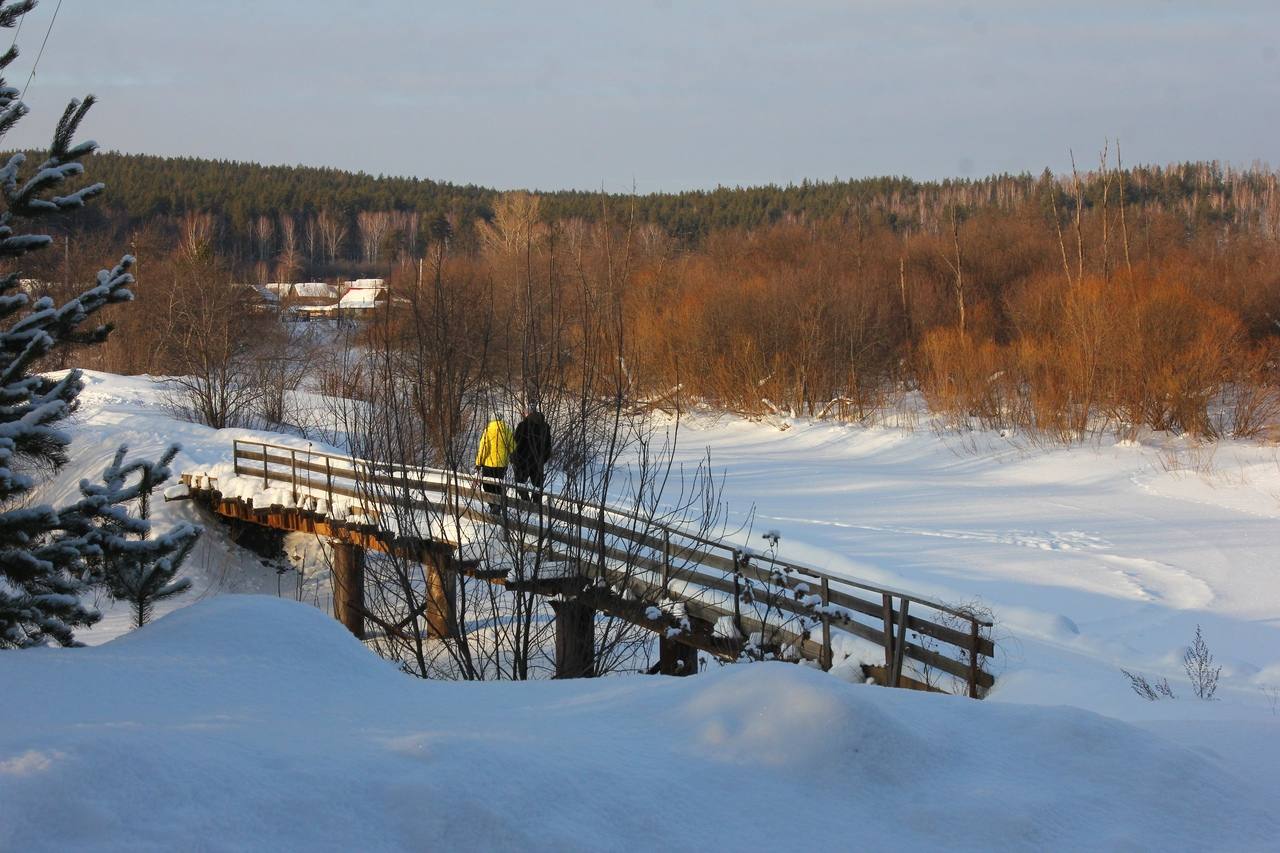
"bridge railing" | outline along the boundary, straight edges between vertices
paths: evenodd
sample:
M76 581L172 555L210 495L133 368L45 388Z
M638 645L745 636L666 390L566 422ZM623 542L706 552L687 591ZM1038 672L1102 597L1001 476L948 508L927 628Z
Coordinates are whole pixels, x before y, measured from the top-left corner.
M504 517L503 523L554 547L579 564L581 573L628 587L632 594L659 607L678 601L687 614L710 623L728 624L757 647L786 648L829 669L833 658L832 630L842 631L884 648L885 664L877 679L890 684L904 684L904 660L915 661L917 671L931 681L930 673L946 673L976 699L995 682L985 665L994 655L990 621L975 612L934 599L823 571L668 523L658 517L546 493L538 503L510 502L517 510ZM400 509L459 514L492 522L481 502L498 498L479 487L498 483L447 470L409 467L265 443L235 440L233 456L236 476L262 479L263 489L286 487L295 506L327 514L345 511L376 525L382 521L390 497ZM656 629L680 621L675 616L650 619Z

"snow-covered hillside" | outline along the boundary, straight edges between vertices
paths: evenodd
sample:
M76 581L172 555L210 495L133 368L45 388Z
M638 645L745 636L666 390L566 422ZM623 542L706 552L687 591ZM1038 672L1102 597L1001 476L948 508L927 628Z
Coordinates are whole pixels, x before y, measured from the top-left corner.
M0 850L210 849L815 849L822 844L927 849L1280 850L1280 825L1272 815L1280 785L1280 574L1272 562L1280 535L1280 456L1274 447L1232 442L1201 448L1177 442L1028 449L1000 436L794 422L786 429L732 419L692 418L681 426L682 455L693 462L710 448L734 518L781 533L781 556L954 602L980 598L998 621L997 686L985 702L853 684L783 663L720 668L690 679L634 677L515 685L428 683L401 676L314 608L276 599L276 575L211 528L190 567L196 586L172 614L135 633L116 613L80 637L96 648L0 654ZM172 439L184 443L179 471L225 462L239 430L218 432L168 419L149 380L89 374L69 470L45 492L52 499L99 475L119 441L148 456ZM1193 697L1181 660L1198 627L1222 672L1215 702ZM1150 702L1135 695L1121 669L1168 681L1177 697ZM157 524L200 515L188 502L159 506Z

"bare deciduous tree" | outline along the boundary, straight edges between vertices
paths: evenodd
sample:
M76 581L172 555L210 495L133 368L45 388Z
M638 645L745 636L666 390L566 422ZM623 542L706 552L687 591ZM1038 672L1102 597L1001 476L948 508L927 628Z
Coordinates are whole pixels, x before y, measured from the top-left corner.
M325 261L332 264L339 258L343 244L347 235L347 227L344 217L329 210L323 210L316 216L316 227L319 233Z
M166 271L152 273L153 282L158 279L164 289L165 304L159 316L160 336L158 343L165 356L167 372L173 375L170 404L179 414L218 429L250 423L261 389L253 380L253 352L271 319L253 312L253 291L236 283L207 243L196 241Z
M357 214L356 222L363 262L374 263L379 261L383 241L387 234L393 227L392 217L389 211L362 211Z

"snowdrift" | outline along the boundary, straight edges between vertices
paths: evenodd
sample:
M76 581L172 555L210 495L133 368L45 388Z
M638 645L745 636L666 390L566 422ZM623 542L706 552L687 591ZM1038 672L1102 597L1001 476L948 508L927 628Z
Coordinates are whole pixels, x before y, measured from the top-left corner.
M1177 746L1133 726L1081 710L994 703L856 685L792 664L729 666L692 679L634 677L520 684L439 683L412 680L372 654L331 618L307 606L271 597L227 595L192 605L99 647L0 654L0 849L36 851L182 849L221 850L654 850L871 848L973 850L1274 849L1280 827L1260 799L1208 756Z

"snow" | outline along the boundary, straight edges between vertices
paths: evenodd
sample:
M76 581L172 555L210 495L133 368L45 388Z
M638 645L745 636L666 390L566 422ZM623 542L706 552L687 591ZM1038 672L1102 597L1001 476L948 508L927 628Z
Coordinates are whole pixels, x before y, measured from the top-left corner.
M997 621L997 685L984 702L863 685L855 662L877 651L842 634L832 675L781 662L719 667L690 678L627 676L587 681L478 684L415 681L371 653L321 610L277 596L276 573L230 542L197 506L181 500L153 507L160 530L183 518L210 528L186 568L194 592L157 608L167 615L132 633L122 611L79 636L92 647L0 653L0 850L496 850L917 849L940 850L1280 850L1280 824L1273 815L1280 786L1280 576L1273 563L1280 532L1280 453L1273 446L1231 441L1203 447L1155 436L1061 448L1027 446L997 435L787 420L786 427L699 416L682 423L682 456L695 463L710 447L734 523L753 520L740 545L776 533L778 556L951 602L980 599ZM215 431L168 418L152 379L88 373L68 470L42 490L41 501L72 496L81 477L97 482L121 441L135 458L156 457L171 440L184 444L174 470L216 472L228 465L235 437L306 447L307 441L242 430ZM1223 673L1215 702L1194 699L1181 664L1198 626ZM1172 685L1178 699L1144 700L1131 690L1122 668Z
M4 682L13 695L46 696L50 681L67 686L54 702L6 704L0 754L0 846L14 850L244 849L661 850L892 847L935 849L1257 849L1280 829L1260 797L1241 796L1238 781L1209 758L1126 724L1077 709L990 703L849 684L804 667L781 664L724 667L687 679L633 677L573 682L462 684L413 681L363 648L334 621L311 607L265 596L223 596L189 606L142 630L89 650L44 650L4 656Z

